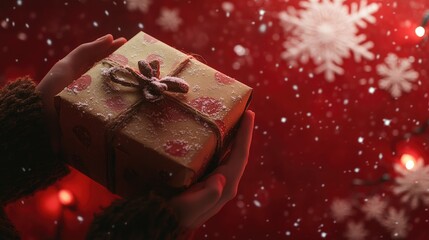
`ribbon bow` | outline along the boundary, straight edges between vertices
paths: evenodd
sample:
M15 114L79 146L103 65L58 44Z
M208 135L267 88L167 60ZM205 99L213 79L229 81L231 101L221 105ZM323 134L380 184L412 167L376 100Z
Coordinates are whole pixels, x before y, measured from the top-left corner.
M104 62L111 66L106 72L110 79L112 81L121 85L141 89L143 94L144 98L150 102L155 102L163 98L163 94L162 93L166 91L181 93L187 93L189 90L189 85L184 79L174 76L181 72L184 67L183 63L169 75L159 79L160 71L160 63L157 59L149 62L142 60L138 61L138 66L139 70L137 71L127 66L123 66L113 61L109 60ZM135 81L127 81L125 78L118 76L118 73L131 75Z

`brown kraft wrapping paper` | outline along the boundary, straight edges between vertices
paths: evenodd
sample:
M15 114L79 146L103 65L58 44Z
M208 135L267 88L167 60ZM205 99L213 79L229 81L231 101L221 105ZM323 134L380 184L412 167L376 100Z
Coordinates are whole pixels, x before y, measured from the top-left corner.
M182 104L186 104L216 123L222 134L222 138L229 138L250 100L252 92L251 88L192 58L185 68L176 76L185 80L189 85L189 93L163 93L169 95L156 102L144 101L137 110L123 126L114 132L111 141L107 141L107 126L125 111L142 98L142 91L111 82L105 74L107 66L102 61L96 64L87 72L67 87L55 97L55 101L60 123L62 152L65 159L71 165L120 196L127 197L137 195L143 191L153 189L166 194L186 188L198 179L204 173L216 150L217 136L214 129L202 117L183 108ZM144 33L140 32L106 59L138 70L138 60L152 61L157 59L160 63L160 77L164 76L171 72L189 56ZM170 101L173 97L177 101Z

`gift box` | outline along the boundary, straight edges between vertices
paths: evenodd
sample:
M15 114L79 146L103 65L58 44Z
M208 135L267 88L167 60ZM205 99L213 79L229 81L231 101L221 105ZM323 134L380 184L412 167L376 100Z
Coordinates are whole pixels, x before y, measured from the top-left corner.
M144 33L140 32L107 58L99 62L55 97L55 102L61 130L61 142L63 157L68 163L107 188L123 197L134 196L148 190L170 193L185 189L206 173L211 166L215 166L225 153L239 120L250 101L252 89L220 72Z

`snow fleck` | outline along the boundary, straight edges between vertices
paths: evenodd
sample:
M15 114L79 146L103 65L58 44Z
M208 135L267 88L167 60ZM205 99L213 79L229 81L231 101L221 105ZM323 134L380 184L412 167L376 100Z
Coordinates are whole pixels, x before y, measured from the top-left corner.
M84 218L82 216L79 215L78 214L77 219L81 224L84 220Z
M245 49L243 46L238 44L239 45L234 46L234 52L239 56L245 56L247 53L246 47Z
M160 17L156 20L156 23L165 31L170 31L174 32L178 30L183 21L180 17L179 14L179 10L177 9L172 9L163 8L161 11Z
M405 58L398 58L396 54L390 53L385 59L385 63L377 65L376 69L378 74L382 77L379 81L379 87L389 92L393 96L391 97L397 98L401 96L403 92L410 92L412 88L412 83L410 82L415 82L419 76L418 72L414 71L412 68L412 63L409 59Z
M143 13L147 13L149 10L151 3L152 5L152 0L127 0L127 6L128 10L132 11L134 10L138 10L142 12Z
M349 12L349 7L343 4L344 0L309 0L305 1L301 1L300 6L304 8L298 12L295 8L289 8L285 11L279 12L279 19L286 33L292 32L292 37L283 44L286 50L282 54L282 58L290 61L294 64L299 59L301 63L306 63L311 59L317 66L315 73L324 73L325 79L330 82L335 79L335 74L344 75L344 70L341 66L344 58L349 58L352 51L355 62L360 62L362 58L370 60L374 59L374 55L370 50L374 44L370 41L366 41L366 35L358 33L359 28L366 28L368 22L372 24L376 22L376 18L372 15L379 9L379 5L375 3L368 4L363 0L360 1L360 7L355 3L352 4Z
M260 201L256 200L253 200L253 204L257 207L260 208L261 206L261 205Z
M326 238L327 237L327 233L326 232L322 232L321 235L322 238Z
M99 26L98 22L94 21L93 20L93 25L94 27L98 27Z
M265 33L267 29L267 25L265 24L261 24L258 29L259 32L261 33Z
M139 29L143 29L144 27L143 23L138 23L138 25Z
M407 169L400 164L395 164L394 167L395 171L400 174L400 175L395 178L395 185L392 190L395 195L402 195L401 200L402 202L409 203L412 209L416 209L421 201L425 206L429 206L429 165L424 165L423 159L418 159L412 169Z
M51 39L47 39L46 41L47 45L51 46L52 44L52 40Z
M280 123L286 123L287 119L286 117L282 117L280 121L282 122Z
M369 87L368 91L370 94L374 94L374 93L376 89L377 88L371 87Z
M356 223L356 222L351 221L349 222L348 222L346 231L345 235L344 235L346 239L351 240L364 240L368 234L367 230L364 227L363 223L361 222Z
M386 126L390 126L392 120L390 119L383 119L383 124Z
M344 220L348 217L352 215L352 207L349 201L342 199L334 199L332 203L330 208L331 208L332 215L334 219L340 222Z
M362 137L358 137L358 142L362 144L364 142L364 138Z
M22 0L17 0L16 4L17 2L17 6L22 6L23 3Z

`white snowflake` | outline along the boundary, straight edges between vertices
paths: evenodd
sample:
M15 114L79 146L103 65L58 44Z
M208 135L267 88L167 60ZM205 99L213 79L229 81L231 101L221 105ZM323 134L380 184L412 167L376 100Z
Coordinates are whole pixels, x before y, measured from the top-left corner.
M156 20L156 23L165 31L177 31L180 25L182 24L183 20L180 18L178 9L172 9L163 8L161 11L160 17Z
M418 207L420 200L425 205L429 206L429 165L424 165L423 159L418 159L415 164L413 168L408 170L398 163L394 165L395 170L401 175L395 178L396 185L393 188L393 193L396 195L402 195L401 201L409 203L412 209L414 209Z
M303 63L307 63L311 59L317 66L316 73L324 73L326 81L333 81L335 78L335 74L342 75L345 70L341 67L344 58L349 58L352 52L356 62L360 62L362 58L372 60L374 55L370 50L373 46L373 42L366 40L366 35L362 34L358 34L358 28L366 28L367 23L375 23L376 19L371 15L379 9L379 5L375 3L367 4L367 0L361 0L360 6L356 3L352 3L349 12L349 7L343 4L344 0L309 0L305 1L301 1L300 5L303 9L299 11L291 7L279 14L280 21L286 32L291 31L292 37L283 44L286 50L281 56L285 59L294 62L298 59Z
M407 237L408 229L408 219L406 215L404 210L399 211L392 207L388 209L385 219L383 219L382 224L390 233L392 238L395 239L402 239L406 237Z
M148 12L151 4L152 4L152 0L127 0L127 6L128 10L132 11L135 10L139 10L144 13Z
M390 93L395 99L401 96L403 92L410 92L412 88L412 82L416 81L419 76L418 72L414 71L412 68L412 63L409 59L405 58L398 58L395 54L391 53L385 58L385 63L377 65L377 73L383 77L379 82L379 86L380 88L390 92Z
M382 218L384 211L385 210L387 206L387 202L383 200L382 200L380 196L373 196L372 198L366 199L364 205L362 206L362 210L366 217L366 219L372 219L379 220Z
M349 240L364 240L368 234L367 230L364 227L363 223L361 222L356 223L352 221L351 221L347 223L347 226L345 234L345 238Z
M331 209L332 215L335 220L340 222L342 221L353 214L352 207L349 201L341 199L334 199L331 205Z

